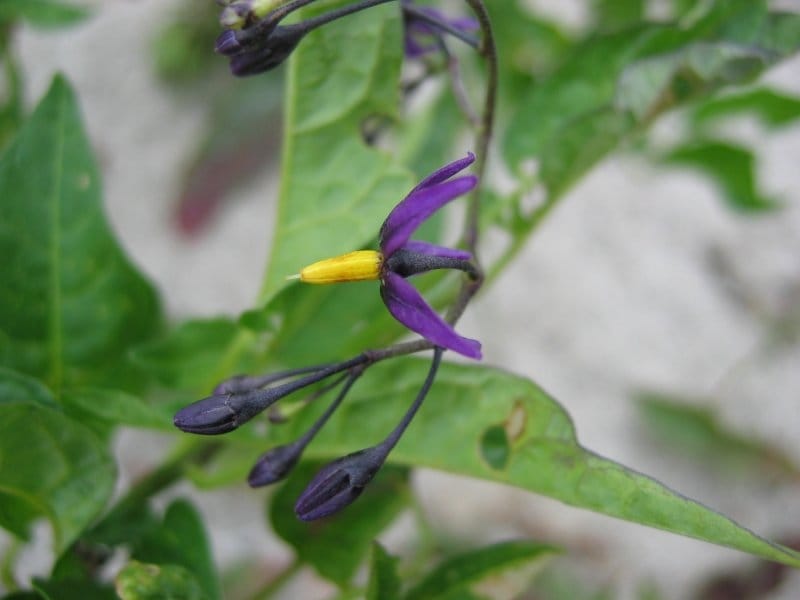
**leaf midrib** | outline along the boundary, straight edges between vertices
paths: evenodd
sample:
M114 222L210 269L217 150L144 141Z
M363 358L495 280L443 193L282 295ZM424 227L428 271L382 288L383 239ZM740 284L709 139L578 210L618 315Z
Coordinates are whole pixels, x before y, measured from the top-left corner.
M52 173L52 187L49 199L50 209L50 253L49 312L49 337L50 371L49 382L55 396L59 399L63 380L63 352L61 300L62 300L60 251L61 239L60 233L63 169L63 158L65 135L65 120L66 98L62 92L57 102L54 132L54 147Z

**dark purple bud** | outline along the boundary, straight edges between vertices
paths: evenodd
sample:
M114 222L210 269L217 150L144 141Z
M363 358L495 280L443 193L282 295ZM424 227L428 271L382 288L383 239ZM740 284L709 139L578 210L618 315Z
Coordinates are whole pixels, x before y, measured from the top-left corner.
M215 42L215 52L222 55L229 56L233 56L243 51L244 47L238 40L236 31L232 30L225 30L217 38Z
M265 486L283 479L297 463L305 447L305 443L294 443L276 447L263 454L258 460L249 473L248 482L251 487Z
M305 522L328 516L341 510L357 499L384 463L389 449L384 443L373 447L353 453L329 463L315 476L296 502L295 511L298 517Z
M234 430L280 398L273 390L258 390L243 394L216 394L194 403L178 411L174 418L174 425L181 430L191 433L210 435L222 434Z
M281 26L276 27L266 39L253 47L232 57L230 63L230 69L233 74L241 77L255 75L276 67L286 60L304 36L310 30L300 24Z

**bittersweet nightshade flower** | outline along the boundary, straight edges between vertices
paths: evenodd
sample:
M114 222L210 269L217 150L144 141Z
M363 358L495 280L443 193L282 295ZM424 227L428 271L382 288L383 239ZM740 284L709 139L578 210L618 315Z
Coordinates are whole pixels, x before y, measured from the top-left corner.
M434 344L474 359L481 359L480 345L478 341L461 336L428 305L419 293L405 278L436 269L456 269L464 271L471 276L477 276L470 252L438 246L427 242L409 240L421 224L447 203L473 189L477 183L476 176L468 175L452 179L455 175L469 166L476 159L471 152L466 157L451 163L434 172L417 185L390 213L380 228L379 239L380 252L363 250L316 262L302 269L298 278L307 283L322 284L379 279L381 296L390 313L401 323Z
M380 444L355 452L331 462L315 475L295 504L295 511L300 520L309 521L328 516L341 510L358 498L380 469L410 423L430 390L440 363L443 349L436 346L430 370L415 400L393 431Z

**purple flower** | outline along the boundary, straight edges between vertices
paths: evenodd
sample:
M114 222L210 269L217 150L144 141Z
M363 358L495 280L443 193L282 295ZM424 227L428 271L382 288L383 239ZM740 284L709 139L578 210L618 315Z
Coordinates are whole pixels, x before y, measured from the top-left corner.
M434 172L417 185L389 214L380 229L380 251L358 251L317 262L301 270L299 277L303 282L321 284L376 279L381 281L381 296L390 313L401 323L437 346L448 349L473 359L481 359L480 342L461 336L430 307L406 278L423 272L445 268L462 270L472 276L478 275L469 252L409 239L419 226L447 203L473 189L478 181L473 174L452 178L471 164L476 159L471 152L465 157L455 161Z

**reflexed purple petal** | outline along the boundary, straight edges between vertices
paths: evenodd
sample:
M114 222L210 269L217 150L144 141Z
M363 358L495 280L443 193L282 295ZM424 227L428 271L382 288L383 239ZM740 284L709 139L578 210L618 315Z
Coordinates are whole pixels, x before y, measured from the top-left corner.
M384 222L380 231L380 248L386 258L398 249L406 244L410 237L422 223L441 207L457 197L473 189L478 181L475 176L469 175L460 178L419 189L411 193L393 209Z
M412 191L412 193L421 189L443 182L472 164L475 160L475 156L472 152L468 152L466 157L452 162L437 170L422 180Z
M391 314L400 322L413 331L419 334L434 344L454 351L470 358L481 359L480 342L460 336L428 305L416 289L404 279L398 275L388 271L384 275L384 283L381 287L381 296Z
M468 251L444 247L421 241L411 240L403 245L403 249L413 252L434 256L446 258L451 258L459 260L471 260L472 256Z

